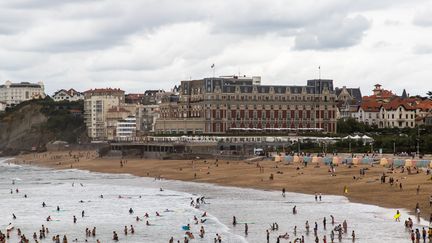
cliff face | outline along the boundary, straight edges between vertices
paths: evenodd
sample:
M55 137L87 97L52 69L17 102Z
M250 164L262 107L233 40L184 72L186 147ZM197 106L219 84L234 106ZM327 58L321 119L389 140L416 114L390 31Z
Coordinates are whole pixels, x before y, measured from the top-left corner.
M80 141L85 134L85 126L81 117L77 117L69 113L69 109L74 107L70 107L71 104L63 105L47 100L43 101L36 101L28 102L0 116L0 155L13 155L22 152L31 151L33 147L39 150L43 150L48 142L56 140L61 140L73 143Z

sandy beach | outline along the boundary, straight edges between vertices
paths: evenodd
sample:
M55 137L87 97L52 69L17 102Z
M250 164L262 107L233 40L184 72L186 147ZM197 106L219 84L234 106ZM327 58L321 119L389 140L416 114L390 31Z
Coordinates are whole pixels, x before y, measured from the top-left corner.
M391 208L404 208L414 213L415 205L419 203L422 217L428 220L432 209L429 205L429 199L432 194L432 183L431 176L422 171L409 174L406 169L403 174L400 169L395 169L393 173L387 168L379 166L362 165L354 166L339 165L336 169L335 176L331 176L326 165L309 165L305 167L299 164L286 165L281 162L265 160L259 162L207 160L198 159L193 161L189 160L157 160L125 158L121 167L120 158L97 158L96 153L89 151L79 152L52 152L22 155L12 161L21 165L22 163L59 169L68 169L72 168L105 173L126 173L138 176L149 177L161 177L167 179L208 183L212 183L221 185L280 191L284 188L288 191L310 194L320 193L346 196L350 201L381 206ZM395 179L395 185L391 186L386 178L386 184L381 184L380 177L384 174ZM367 168L365 175L359 173L362 168ZM348 186L348 193L344 193L344 186ZM417 195L417 187L421 187ZM401 181L402 189L398 186ZM273 174L273 181L269 178Z

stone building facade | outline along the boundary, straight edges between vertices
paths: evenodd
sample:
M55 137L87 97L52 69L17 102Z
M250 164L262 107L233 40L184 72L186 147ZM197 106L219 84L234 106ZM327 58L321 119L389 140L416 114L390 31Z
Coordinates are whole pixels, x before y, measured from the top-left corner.
M234 76L228 77L224 76L216 78L206 78L198 80L182 81L178 97L171 96L160 103L160 116L156 124L156 132L170 134L178 133L189 134L223 134L237 129L276 130L317 130L329 133L336 133L336 128L337 98L334 89L332 80L308 80L306 85L302 86L272 85L261 85L258 77L238 77Z

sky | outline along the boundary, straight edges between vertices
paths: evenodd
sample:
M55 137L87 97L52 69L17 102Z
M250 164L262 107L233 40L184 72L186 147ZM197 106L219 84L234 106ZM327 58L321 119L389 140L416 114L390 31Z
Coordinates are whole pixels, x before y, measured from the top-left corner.
M262 76L262 84L304 85L306 80L319 78L319 66L322 78L333 79L335 86L360 87L364 96L370 94L374 84L382 84L384 88L400 94L404 88L412 95L423 95L432 88L432 1L423 0L209 0L15 0L0 2L0 83L10 80L16 82L44 82L47 94L53 94L56 90L73 88L82 91L92 88L121 88L127 92L140 93L148 89L162 89L169 90L183 80L196 79L213 76L232 75ZM215 70L210 68L215 63Z

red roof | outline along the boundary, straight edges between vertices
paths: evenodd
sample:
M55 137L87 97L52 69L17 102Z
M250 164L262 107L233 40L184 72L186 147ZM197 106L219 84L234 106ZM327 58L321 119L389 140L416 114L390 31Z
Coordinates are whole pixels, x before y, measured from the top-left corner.
M370 100L371 101L362 102L361 106L360 106L364 111L371 112L377 112L379 111L382 104L378 102Z

